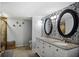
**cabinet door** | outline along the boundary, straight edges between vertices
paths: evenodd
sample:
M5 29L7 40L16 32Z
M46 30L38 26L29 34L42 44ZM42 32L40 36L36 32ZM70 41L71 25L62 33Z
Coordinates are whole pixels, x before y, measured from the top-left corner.
M45 51L44 49L45 53L45 56L48 57L54 57L55 55L55 47L53 45L46 43L44 44L45 48Z
M44 55L44 51L43 44L44 44L42 40L38 39L40 40L37 40L36 49L39 56L43 57Z
M45 54L44 47L44 42L42 41L40 41L40 49L39 53L40 51L40 56L43 57L44 57L44 52Z
M45 51L44 55L45 57L49 57L50 55L50 53L49 44L45 42L44 47L45 47L44 50L45 48L44 52Z
M67 52L64 50L53 45L49 44L45 42L44 47L45 45L44 52L45 50L44 56L49 57L63 57L67 56Z
M55 47L55 57L59 57L63 56L63 51L57 47Z
M58 49L58 52L56 52L57 55L55 56L60 57L78 57L79 55L79 48L75 48L70 50L66 50L59 48L55 48Z
M67 57L67 51L63 49L56 47L56 55L57 53L56 57Z
M70 50L66 50L67 52L67 56L70 57L79 57L79 47L77 48L75 48Z
M40 44L38 38L36 41L36 49L35 47L37 53L39 50L39 46Z

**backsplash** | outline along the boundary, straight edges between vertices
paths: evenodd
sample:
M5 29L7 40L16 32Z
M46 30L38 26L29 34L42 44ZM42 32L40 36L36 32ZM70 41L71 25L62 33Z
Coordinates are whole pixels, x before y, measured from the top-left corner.
M71 9L77 12L78 14L78 18L79 16L79 3L77 2L76 2L71 5L69 5L69 6L55 12L49 15L44 17L41 19L43 24L41 28L42 32L41 30L42 34L42 37L54 38L57 39L64 40L64 39L72 43L79 44L79 24L78 22L78 27L77 32L73 33L75 34L71 36L72 37L67 38L60 35L58 31L57 24L58 19L59 15L63 10L67 9ZM51 19L53 26L52 33L50 35L46 35L44 31L44 23L46 18L50 18L52 16L56 16L56 18L55 19Z

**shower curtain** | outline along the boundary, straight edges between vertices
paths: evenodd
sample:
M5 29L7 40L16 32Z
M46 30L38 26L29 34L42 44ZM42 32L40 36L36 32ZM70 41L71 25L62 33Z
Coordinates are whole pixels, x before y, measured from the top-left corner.
M5 51L5 50L7 47L7 24L6 20L8 19L2 18L0 16L0 53Z

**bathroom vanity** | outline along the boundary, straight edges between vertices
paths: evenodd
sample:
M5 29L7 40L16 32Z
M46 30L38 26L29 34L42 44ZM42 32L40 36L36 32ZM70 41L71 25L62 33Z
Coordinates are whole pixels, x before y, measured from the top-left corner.
M36 38L36 43L37 41L36 48L36 52L37 52L39 56L44 57L75 57L79 56L79 45L74 44L70 43L66 43L62 41L54 39L46 38L40 37L42 38Z

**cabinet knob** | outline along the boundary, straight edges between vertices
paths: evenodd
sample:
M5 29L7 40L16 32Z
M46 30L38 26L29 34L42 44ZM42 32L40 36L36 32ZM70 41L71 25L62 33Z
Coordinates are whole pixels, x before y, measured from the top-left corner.
M44 53L44 51L41 52Z
M58 51L58 49L55 50Z
M50 45L49 47L51 47Z
M44 45L43 48L45 48Z
M44 42L43 43L44 45Z
M39 48L38 46L37 48Z

